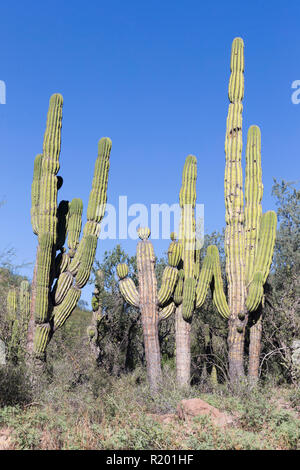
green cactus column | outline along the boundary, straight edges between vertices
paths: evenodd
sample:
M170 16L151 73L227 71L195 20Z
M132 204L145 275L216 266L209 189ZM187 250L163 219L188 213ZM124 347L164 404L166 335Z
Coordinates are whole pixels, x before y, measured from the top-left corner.
M178 386L189 386L190 382L191 355L190 346L190 337L192 316L195 308L197 275L198 273L195 265L196 231L195 213L196 197L197 159L194 155L189 155L186 159L183 170L182 177L182 185L180 190L179 199L181 210L181 216L179 232L179 242L182 246L182 270L183 282L180 282L176 293L181 287L182 291L180 294L181 302L177 306L176 310L175 329L176 351L176 373Z
M57 193L62 185L62 178L58 176L61 139L61 128L63 99L61 95L55 93L50 99L43 145L43 154L36 157L35 161L32 188L32 200L31 219L34 233L38 236L38 243L36 263L33 277L32 290L31 316L28 337L28 350L38 359L45 359L46 348L56 329L62 326L74 310L81 295L81 290L88 281L95 255L100 228L100 224L105 212L111 142L109 138L101 138L98 144L98 156L95 163L94 174L87 211L87 221L80 241L82 209L82 201L76 197L70 203L66 200L57 205ZM68 251L64 246L67 238Z
M230 103L228 112L225 145L226 162L224 184L226 215L225 249L226 257L226 272L228 287L228 304L224 295L219 264L217 249L213 256L213 269L215 284L213 299L220 314L229 320L228 346L229 350L229 374L232 384L244 376L244 348L245 332L248 321L248 316L259 308L263 295L263 287L269 272L274 248L276 228L276 215L272 210L262 215L261 203L263 192L261 165L261 153L260 131L257 126L251 126L248 133L246 153L245 200L244 208L242 168L241 162L242 154L242 101L244 94L244 45L241 37L233 40L231 55L231 74L229 84L229 97ZM258 337L256 333L253 337L256 342ZM261 327L259 323L256 328L260 331ZM257 347L249 349L254 351Z
M243 196L243 181L241 160L242 156L242 100L244 96L244 44L241 38L236 38L233 42L231 56L231 74L229 84L229 97L230 103L228 112L225 145L226 160L224 186L226 217L225 247L226 255L226 270L228 281L228 301L230 310L228 343L229 351L229 375L233 379L244 374L243 355L245 327L246 321L245 298L246 294L245 287L245 265L244 254L245 250ZM245 320L241 325L239 315L244 316Z
M195 216L196 194L197 161L196 157L189 155L186 159L182 176L182 184L180 192L180 198L181 215L179 235L179 243L182 247L182 256L179 264L180 268L177 282L174 293L174 301L176 305L175 338L176 336L176 372L178 385L182 387L188 387L190 384L191 372L191 352L190 348L191 344L191 327L192 317L195 309L201 307L205 300L210 284L212 277L211 247L209 247L200 270L200 242L196 238L196 225Z

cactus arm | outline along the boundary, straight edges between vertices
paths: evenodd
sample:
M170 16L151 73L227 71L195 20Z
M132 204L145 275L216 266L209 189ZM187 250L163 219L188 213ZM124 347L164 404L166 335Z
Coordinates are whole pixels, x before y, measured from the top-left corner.
M195 156L189 155L186 159L183 171L182 182L182 186L180 192L180 198L181 215L179 241L183 247L182 259L185 279L183 289L182 313L184 320L190 320L194 309L196 282L194 270L195 257L195 245L196 241L195 232L195 217L194 212L196 201L197 160Z
M61 141L61 131L62 113L63 99L61 95L55 94L50 99L46 127L43 144L43 153L41 173L39 199L39 214L38 218L39 236L44 233L51 233L54 245L56 244L57 230L57 188L58 184L57 179L57 175L59 168L59 160Z
M108 175L110 163L109 162L112 143L109 138L105 137L100 139L98 145L98 157L95 164L94 175L92 183L92 189L90 193L87 214L87 221L84 227L83 235L85 236L89 234L95 235L98 237L100 233L100 223L105 213L107 197L107 193Z
M168 249L168 260L169 266L166 266L163 273L161 287L158 293L158 303L161 307L165 305L170 299L173 294L176 284L178 276L178 271L177 267L180 262L182 253L182 245L173 239L173 233L171 236L171 242Z
M233 317L236 317L244 304L244 264L243 260L244 250L244 235L243 188L241 159L242 155L242 101L244 94L244 55L243 51L244 47L241 37L233 40L231 56L231 72L229 84L229 98L230 102L228 112L225 144L226 164L225 168L224 189L226 216L225 248L226 252L226 270L228 278L229 296L229 306Z
M178 275L178 270L175 268L171 266L166 266L163 273L161 287L158 293L158 304L161 306L165 305L168 302L172 295L177 281Z
M182 269L180 269L178 273L178 278L174 293L174 296L173 296L175 304L178 305L182 303L183 295L184 276L184 270Z
M262 272L262 280L263 284L265 283L270 270L274 249L276 235L277 219L277 214L273 211L269 211L263 214L261 221L257 251L255 259L255 265L254 270L255 272L260 271Z
M62 303L54 307L52 316L53 322L53 331L57 330L57 329L63 325L72 313L76 306L80 298L81 294L81 289L75 286L71 286L66 295Z
M259 230L262 214L262 209L261 202L263 194L262 174L261 163L261 134L258 126L251 126L248 131L246 153L245 195L245 271L246 285L250 282L253 276L254 272L255 257L259 234Z
M81 289L85 286L89 279L91 270L94 260L96 252L97 244L97 236L93 235L87 235L86 237L84 250L83 251L79 268L75 278L76 286Z
M211 249L212 269L214 282L213 297L213 301L218 311L223 318L229 318L230 312L224 292L223 285L220 263L218 248L212 244Z
M277 218L275 211L269 211L262 215L257 250L254 268L254 275L249 287L246 302L246 306L249 312L253 312L258 308L263 296L263 286L266 281L271 265L274 248L276 234Z
M249 288L248 295L246 301L246 306L248 311L251 312L257 310L258 307L262 299L264 290L263 289L263 276L261 272L262 271L257 271L254 275L251 283Z
M175 311L176 307L175 303L172 301L165 306L161 309L159 311L159 321L168 319Z
M39 205L40 183L41 176L42 162L43 154L38 154L35 159L34 164L33 180L31 188L31 199L32 203L31 208L31 222L34 234L38 235L38 225Z
M123 263L117 266L117 274L120 280L119 283L119 287L121 294L126 302L132 306L139 307L139 294L137 289L132 279L127 277L129 272L127 264Z
M202 306L206 298L208 291L212 278L213 273L212 266L212 262L210 250L210 247L208 247L206 256L205 256L199 275L196 291L196 307L199 308Z
M79 242L80 232L81 234L82 218L83 204L81 199L75 197L71 202L69 206L68 223L68 241L69 255L71 259L76 251Z
M37 269L36 290L35 313L35 322L38 324L44 323L48 320L49 302L49 287L51 266L52 262L53 250L53 241L52 234L48 233L39 234L39 244L37 256Z

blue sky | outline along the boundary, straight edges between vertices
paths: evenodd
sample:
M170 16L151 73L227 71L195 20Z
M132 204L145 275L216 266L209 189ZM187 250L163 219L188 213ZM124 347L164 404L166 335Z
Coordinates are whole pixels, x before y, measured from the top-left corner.
M34 262L37 241L30 224L30 192L34 156L41 151L49 98L52 93L61 92L64 98L61 168L64 184L59 195L60 199L82 198L86 209L99 137L109 136L113 141L109 179L108 202L116 205L119 195L127 195L129 203L173 203L178 201L182 169L186 155L193 152L198 159L197 202L205 204L205 231L221 230L224 225L224 197L223 193L225 128L228 105L227 93L231 44L234 37L241 36L245 43L245 87L243 136L251 124L260 125L262 134L262 161L264 189L263 210L275 208L271 193L273 177L294 180L299 179L300 105L291 104L292 82L300 78L299 18L300 5L298 1L226 1L203 2L191 0L116 1L51 1L5 2L1 7L0 32L0 79L5 81L7 89L6 105L0 105L1 198L7 200L1 210L0 252L12 246L16 252L14 263ZM97 253L98 260L119 241L99 242ZM156 255L161 256L168 247L168 241L154 241ZM131 254L135 253L136 241L122 241L123 247ZM31 267L20 271L31 278ZM90 287L82 295L89 301Z

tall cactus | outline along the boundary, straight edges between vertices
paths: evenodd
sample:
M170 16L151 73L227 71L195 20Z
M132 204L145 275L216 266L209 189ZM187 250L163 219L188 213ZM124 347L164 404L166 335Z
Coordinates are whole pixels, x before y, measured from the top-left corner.
M208 291L212 276L211 252L212 246L208 247L207 253L200 271L200 243L196 238L196 225L195 216L196 194L197 160L195 156L189 155L186 159L182 176L182 185L179 198L180 202L181 212L179 235L179 242L182 247L182 256L179 264L180 268L178 280L174 294L174 299L176 306L175 335L176 337L176 365L177 383L181 386L188 386L190 382L191 354L190 347L191 323L194 310L204 303Z
M225 249L226 255L226 271L228 286L228 304L221 285L215 281L214 301L220 314L225 317L229 317L229 333L228 337L229 355L229 373L232 383L244 375L244 366L243 357L245 330L248 320L248 314L258 308L263 296L263 286L269 272L274 247L276 227L276 214L271 210L262 216L261 202L263 191L261 170L260 137L260 129L256 126L251 126L248 133L246 153L245 201L244 208L242 165L242 117L244 89L244 44L242 38L235 38L232 45L231 58L231 72L229 84L229 105L225 143L226 164L225 169L224 189L226 213ZM213 269L220 272L218 255L215 254Z
M59 159L61 143L61 128L63 99L60 94L54 94L50 99L43 145L43 154L37 155L34 165L34 171L32 187L32 199L31 218L33 230L38 237L38 243L36 263L33 282L33 293L31 307L31 319L29 331L29 349L38 359L45 359L47 345L56 329L62 326L74 310L81 294L81 290L88 281L97 246L97 241L100 231L100 224L105 212L111 141L107 138L102 138L98 145L98 157L95 163L95 169L87 211L87 221L84 227L82 239L79 240L81 229L82 203L80 199L73 199L70 203L64 200L57 206L57 193L63 182L61 177L57 175L59 168ZM66 239L69 250L64 247Z
M153 393L157 392L162 378L160 353L158 333L158 322L167 318L175 311L175 305L172 298L178 275L178 271L177 266L181 257L181 246L177 241L172 241L169 247L168 254L168 260L169 264L163 272L161 288L157 291L157 281L155 273L155 256L152 243L148 240L150 233L150 228L139 228L138 233L141 240L137 245L137 262L139 285L138 290L133 281L128 275L128 267L125 263L117 265L117 273L120 280L119 285L120 291L126 302L140 309L143 329L144 340L148 379L151 390Z

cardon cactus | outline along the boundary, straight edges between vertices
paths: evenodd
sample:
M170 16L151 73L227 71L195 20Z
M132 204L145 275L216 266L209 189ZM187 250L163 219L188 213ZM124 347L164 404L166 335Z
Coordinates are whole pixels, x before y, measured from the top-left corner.
M155 270L155 256L153 246L149 239L150 233L150 228L139 228L138 233L141 240L137 245L137 262L139 286L137 288L133 281L128 275L128 266L120 263L117 267L117 273L120 279L119 284L120 291L126 302L140 309L143 329L148 380L152 393L158 390L162 378L160 352L158 336L158 322L167 318L175 311L175 305L172 298L178 275L177 265L181 257L181 246L177 241L172 241L169 247L168 254L168 264L163 273L161 286L158 292Z
M180 269L178 279L174 293L174 301L176 305L175 336L176 334L176 365L177 383L181 386L188 386L190 382L191 353L190 348L190 337L192 316L195 309L200 308L205 301L212 277L212 264L211 253L213 246L208 247L201 269L200 268L200 242L196 238L196 225L195 216L196 194L197 160L195 156L189 155L186 159L182 176L182 185L179 198L181 210L181 214L179 234L179 243L182 247L182 254L179 264Z
M275 212L270 211L262 215L261 203L263 192L261 164L261 140L260 131L257 126L251 126L248 133L246 152L245 201L244 205L242 168L242 117L244 89L244 43L240 37L233 40L231 55L231 72L229 84L229 107L225 143L226 164L225 169L224 189L226 213L225 249L226 257L226 271L228 287L228 303L223 292L222 286L215 277L214 301L221 316L229 318L229 334L228 338L229 356L229 374L232 382L244 375L243 355L245 331L249 313L255 311L261 302L263 295L263 287L269 272L274 246L277 220ZM220 277L218 254L214 254L214 272ZM248 372L251 374L251 365Z
M109 138L102 138L98 145L98 156L96 160L94 174L87 211L87 221L80 241L82 218L82 200L74 199L70 202L64 201L57 205L57 193L63 182L62 178L58 176L61 141L61 130L63 99L60 94L54 94L50 99L43 145L43 153L38 155L35 160L32 188L32 199L31 218L33 230L38 237L37 255L32 288L33 294L31 306L31 318L28 339L28 349L34 356L44 360L47 345L56 329L62 326L74 310L81 294L81 290L88 281L97 246L97 241L100 231L100 224L105 212L111 142ZM68 250L65 248L66 238Z
M30 301L29 284L27 280L23 280L18 289L10 289L7 296L7 316L10 332L10 338L8 344L8 355L9 359L16 363L24 359L26 347L26 341L28 326L30 315Z

